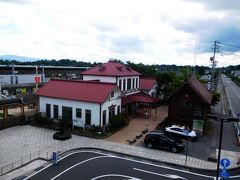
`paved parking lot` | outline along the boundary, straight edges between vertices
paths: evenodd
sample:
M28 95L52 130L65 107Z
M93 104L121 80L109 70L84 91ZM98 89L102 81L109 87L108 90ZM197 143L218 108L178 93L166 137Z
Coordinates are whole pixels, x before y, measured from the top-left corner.
M148 179L155 180L179 179L190 180L192 179L197 180L207 180L214 179L213 176L196 173L191 172L174 168L151 163L149 162L145 162L142 160L132 159L115 155L110 155L105 153L85 151L73 153L62 159L55 165L50 165L36 172L30 176L26 177L25 176L25 180L29 179L34 180L56 180L54 179L63 180L67 179L76 180L81 179L88 180L107 179L111 180L116 179L132 179L139 180L143 179L150 180Z

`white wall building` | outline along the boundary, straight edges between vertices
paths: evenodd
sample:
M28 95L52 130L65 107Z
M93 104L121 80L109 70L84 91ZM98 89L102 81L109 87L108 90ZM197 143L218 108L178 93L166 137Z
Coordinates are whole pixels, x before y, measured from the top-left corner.
M115 84L109 83L105 83L89 81L79 81L59 80L55 80L51 80L40 89L36 93L39 97L40 112L45 116L49 118L58 119L65 119L71 122L73 127L84 127L87 125L105 126L105 125L109 124L109 120L112 116L121 113L121 100L122 92Z
M139 92L139 81L140 77L139 77L141 74L135 71L129 67L114 60L111 61L111 60L106 63L97 66L89 69L83 72L82 73L84 82L86 80L97 80L101 82L106 82L113 83L117 84L122 91L127 95L128 95Z
M0 75L0 84L3 85L7 85L20 84L35 83L35 80L36 74L15 74L13 75ZM45 78L45 75L43 74L38 74L39 77L40 75L41 82L43 82Z

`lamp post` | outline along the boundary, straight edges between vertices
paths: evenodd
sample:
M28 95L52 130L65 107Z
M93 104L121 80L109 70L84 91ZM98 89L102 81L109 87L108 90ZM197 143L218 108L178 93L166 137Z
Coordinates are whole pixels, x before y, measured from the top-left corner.
M219 169L221 154L222 141L223 127L223 122L239 122L239 119L237 118L227 117L229 118L220 118L215 115L208 114L207 117L208 118L213 119L217 121L221 121L220 128L219 146L218 154L217 165L216 180L218 180L219 176L219 170L221 169Z

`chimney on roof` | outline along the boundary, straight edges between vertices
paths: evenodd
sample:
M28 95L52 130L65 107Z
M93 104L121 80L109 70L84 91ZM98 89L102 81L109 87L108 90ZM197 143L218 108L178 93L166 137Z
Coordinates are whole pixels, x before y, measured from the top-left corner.
M128 71L132 71L132 70L130 66L126 66L126 68Z

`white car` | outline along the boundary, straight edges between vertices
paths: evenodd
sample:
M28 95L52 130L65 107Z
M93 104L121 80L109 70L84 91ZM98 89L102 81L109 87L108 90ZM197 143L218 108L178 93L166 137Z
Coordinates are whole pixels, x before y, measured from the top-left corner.
M171 125L173 126L167 127L166 126L165 131L171 134L176 137L183 138L187 138L187 137L191 139L192 140L197 140L198 136L197 138L197 134L196 132L192 130L193 131L189 131L183 126Z

